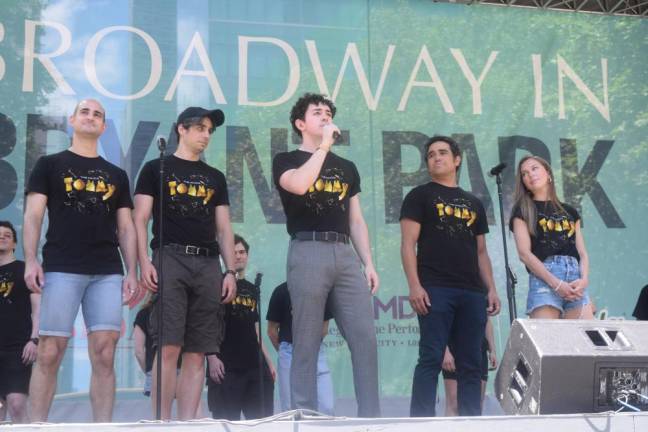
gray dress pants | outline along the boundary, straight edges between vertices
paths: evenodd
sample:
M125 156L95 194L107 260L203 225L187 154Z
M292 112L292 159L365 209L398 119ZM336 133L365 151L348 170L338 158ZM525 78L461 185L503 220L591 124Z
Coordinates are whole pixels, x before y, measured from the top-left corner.
M317 364L319 348L322 338L322 326L326 301L329 296L333 315L340 332L348 344L351 354L355 393L358 404L358 417L380 417L378 382L377 347L373 316L372 297L362 270L360 259L351 245L337 242L307 241L294 239L290 241L287 263L287 281L292 305L293 325L293 356L291 370L291 393L293 409L301 408L317 410Z

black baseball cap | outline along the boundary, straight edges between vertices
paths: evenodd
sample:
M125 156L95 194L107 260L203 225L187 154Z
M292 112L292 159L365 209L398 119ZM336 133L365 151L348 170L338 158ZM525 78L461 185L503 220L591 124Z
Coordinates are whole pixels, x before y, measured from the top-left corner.
M208 117L211 121L214 128L221 126L224 122L225 117L223 112L219 109L212 110L208 110L200 107L189 107L182 111L179 115L175 124L179 125L183 123L188 119Z

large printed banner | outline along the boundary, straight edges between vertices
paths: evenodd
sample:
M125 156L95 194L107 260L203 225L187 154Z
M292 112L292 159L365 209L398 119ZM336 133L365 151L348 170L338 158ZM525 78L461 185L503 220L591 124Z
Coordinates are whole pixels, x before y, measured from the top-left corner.
M21 227L25 183L38 157L65 149L70 142L67 118L79 98L95 97L106 106L108 127L101 139L101 155L126 169L133 184L144 162L157 156L155 137L163 134L174 148L173 122L180 111L190 105L221 108L226 113L226 124L215 132L204 158L227 174L234 228L251 243L251 279L256 271L264 273L262 292L264 310L273 288L284 280L287 237L280 201L269 172L273 155L297 146L288 121L291 104L305 91L328 93L339 107L336 122L344 132L335 152L356 162L362 178L361 198L382 287L374 299L374 318L378 337L382 395L402 397L409 395L418 342L418 323L407 300L408 290L400 262L398 216L403 197L412 186L428 181L421 146L429 136L439 133L454 136L465 151L459 183L484 201L490 226L488 245L504 310L494 321L500 355L509 327L496 184L485 173L500 161L508 163L503 179L505 213L510 213L515 163L528 151L552 161L560 196L580 211L591 262L590 291L599 310L607 309L609 316L629 318L641 285L648 283L648 168L648 20L485 6L440 5L426 0L313 1L303 0L109 0L3 1L0 25L0 216ZM85 330L80 318L59 379L58 393L87 392L89 377ZM337 396L348 397L353 394L349 354L334 324L326 340ZM131 328L136 310L124 310L124 329L117 360L118 388L141 386L142 378L132 352ZM507 231L511 258L518 277L517 312L524 316L528 278Z

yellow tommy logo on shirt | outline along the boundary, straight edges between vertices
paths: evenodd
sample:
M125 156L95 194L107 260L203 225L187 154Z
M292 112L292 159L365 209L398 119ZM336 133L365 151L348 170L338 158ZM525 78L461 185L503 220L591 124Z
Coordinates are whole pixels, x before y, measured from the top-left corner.
M560 219L556 220L549 218L542 217L542 218L538 220L538 225L542 228L543 232L567 232L567 236L570 237L574 235L575 231L575 222L569 220L565 218Z
M206 186L206 185L201 182L199 183L191 182L172 180L168 181L169 193L170 196L182 195L186 195L194 197L202 197L203 206L207 204L215 193L215 190Z
M256 308L256 301L254 298L247 296L236 296L232 303L234 305L241 305L250 309L251 310L255 310Z
M436 204L436 207L439 217L446 217L444 216L453 217L466 221L466 226L469 227L473 225L477 219L477 212L465 207L461 206L452 206L441 202Z
M107 200L116 192L116 186L106 182L105 178L99 177L75 177L69 176L63 178L66 193L67 192L79 191L93 192L98 194L102 194L102 202Z
M349 188L349 184L344 182L337 178L331 178L319 177L315 182L308 190L308 193L319 192L338 194L338 199L339 201L343 200L347 193Z
M4 298L8 297L12 291L14 286L14 282L12 281L4 281L0 282L0 294L2 294Z

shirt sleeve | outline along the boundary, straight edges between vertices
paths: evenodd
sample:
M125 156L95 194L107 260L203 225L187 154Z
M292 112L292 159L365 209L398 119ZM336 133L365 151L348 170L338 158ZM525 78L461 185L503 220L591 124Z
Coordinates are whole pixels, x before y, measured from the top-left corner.
M141 194L156 197L158 193L156 182L157 184L153 166L151 160L143 166L138 177L136 186L135 190L135 194Z
M32 192L44 194L48 196L50 193L50 182L48 176L48 159L45 157L40 157L36 163L30 175L25 192L27 194Z
M648 320L648 284L642 290L637 301L637 303L633 312L633 316L638 320Z
M215 198L213 202L214 207L219 206L226 205L230 205L227 184L225 177L223 173L217 170L216 185Z
M350 187L348 194L349 198L350 198L361 192L361 179L358 171L356 165L352 162L350 162L351 167L350 168L352 172L352 177L353 181Z
M133 204L130 192L130 186L128 177L125 171L120 170L120 190L118 198L117 207L118 209L124 207L132 209L134 207Z
M280 323L283 321L283 311L282 309L283 303L281 300L281 292L280 294L281 285L274 289L272 294L268 305L268 309L266 315L266 320L269 321Z
M399 220L408 219L412 220L421 224L423 223L425 214L425 202L420 196L420 188L415 188L408 193L403 201L401 208L400 216Z
M489 229L488 222L484 207L481 201L477 198L475 198L477 217L475 232L476 235L482 235L488 233Z
M569 205L563 204L563 206L572 218L573 218L574 222L577 222L582 219L578 211L573 206Z
M279 182L281 175L285 172L291 169L297 168L295 161L291 158L289 153L281 153L276 155L273 161L272 169L273 175L273 179L277 188L281 188Z
M513 232L513 226L514 228L513 221L517 218L523 220L520 207L516 205L515 205L512 210L509 222L509 230Z

